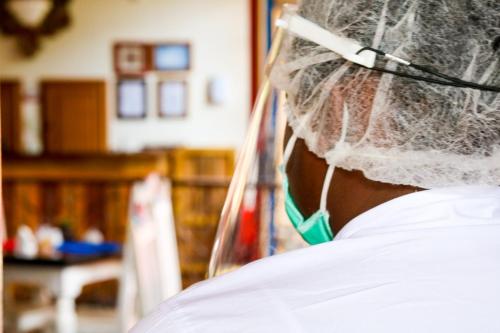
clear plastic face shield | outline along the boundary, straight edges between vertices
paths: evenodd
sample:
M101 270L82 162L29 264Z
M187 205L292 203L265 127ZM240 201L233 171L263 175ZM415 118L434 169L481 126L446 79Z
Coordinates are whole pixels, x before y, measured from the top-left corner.
M319 45L352 63L372 70L439 85L499 92L500 88L467 81L438 72L429 67L418 65L374 48L361 45L357 42L337 35L297 15L295 7L287 6L277 23L273 41L265 66L265 75L257 96L243 148L240 152L234 175L231 182L221 216L210 262L208 276L212 277L237 268L251 261L280 252L307 245L295 231L294 227L300 232L296 225L292 225L287 216L293 215L285 204L286 194L281 185L287 183L280 173L279 167L283 162L283 141L286 118L280 106L284 103L284 93L273 92L270 81L269 75L280 51L286 33ZM411 72L401 71L392 71L378 64L381 57L387 62L396 62L404 68L411 68ZM327 185L335 166L330 164L330 172L325 176ZM326 221L328 225L328 215L323 214L318 220ZM329 234L320 228L315 233Z
M266 59L263 80L260 86L253 108L244 144L239 154L235 170L222 211L209 265L208 277L212 277L237 268L253 260L273 254L276 250L277 234L276 220L286 220L283 207L283 197L279 186L280 178L277 168L281 161L283 139L286 122L284 114L277 112L278 104L283 102L284 95L273 92L269 76L272 67L280 51L285 33L285 27L278 26L274 33L273 41ZM293 237L293 227L287 226L283 233ZM297 247L301 242L298 236ZM286 10L293 11L292 7Z
M222 212L209 266L209 277L233 270L253 260L307 245L295 231L285 211L291 216L290 209L285 209L285 200L286 194L283 190L283 177L278 167L283 164L283 141L286 119L281 107L284 100L284 93L273 92L269 77L270 71L280 51L285 34L290 33L314 42L336 52L345 58L364 66L373 66L375 59L375 53L356 54L362 47L351 41L334 35L297 15L295 6L286 6L281 17L277 22L273 41L266 62L264 77L256 99L244 145L240 153Z

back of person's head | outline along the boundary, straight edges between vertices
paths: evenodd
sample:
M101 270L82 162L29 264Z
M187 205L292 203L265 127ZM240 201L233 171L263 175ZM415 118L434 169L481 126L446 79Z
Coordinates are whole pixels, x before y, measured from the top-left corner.
M455 185L476 184L500 185L500 93L465 87L443 85L366 68L343 59L333 52L306 40L290 35L286 40L281 54L273 69L272 78L275 84L287 92L288 118L295 134L305 140L309 149L330 164L349 170L361 170L368 179L394 184L403 184L426 188ZM483 85L500 86L500 1L492 0L302 0L298 14L333 33L356 41L360 44L380 50L453 77ZM414 74L411 69L394 62L381 62L376 64L386 70Z

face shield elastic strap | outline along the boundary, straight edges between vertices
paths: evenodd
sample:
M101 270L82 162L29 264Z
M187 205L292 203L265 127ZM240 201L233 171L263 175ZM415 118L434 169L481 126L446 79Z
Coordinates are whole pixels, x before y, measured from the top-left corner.
M485 91L500 92L500 87L493 86L474 83L474 82L467 81L441 73L431 68L415 64L377 49L369 47L364 47L356 53L359 54L366 51L371 51L379 55L383 56L387 59L401 64L436 77L443 79L443 80L401 72L390 70L375 66L371 68L364 66L363 67L386 73L417 80L437 84L462 88L467 88Z
M447 75L425 66L414 64L408 61L374 48L361 46L356 42L350 39L338 36L312 22L293 13L294 11L288 8L282 18L277 22L277 26L282 27L301 38L317 44L334 52L347 60L366 68L390 74L430 83L461 88L467 88L485 91L500 92L500 87L475 83ZM381 54L387 61L393 61L433 76L431 77L422 76L396 71L389 70L384 68L375 66L376 56Z

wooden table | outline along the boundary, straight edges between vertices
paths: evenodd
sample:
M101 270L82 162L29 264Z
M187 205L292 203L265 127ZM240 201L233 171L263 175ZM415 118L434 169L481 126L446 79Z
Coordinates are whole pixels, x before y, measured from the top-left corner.
M65 257L58 259L21 259L8 256L4 258L4 282L6 285L12 283L27 283L39 285L45 287L55 295L56 299L56 331L62 333L77 333L77 317L75 307L75 301L82 291L83 286L90 284L113 279L119 279L122 272L122 260L115 256L77 256Z

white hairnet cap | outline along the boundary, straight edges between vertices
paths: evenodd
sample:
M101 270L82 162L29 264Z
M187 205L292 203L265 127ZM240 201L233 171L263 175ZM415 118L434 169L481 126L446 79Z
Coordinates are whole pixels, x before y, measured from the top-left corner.
M331 164L350 170L361 170L367 178L388 183L413 185L424 188L470 184L500 185L500 93L439 85L374 71L349 62L323 47L289 34L271 75L274 84L287 92L288 118L295 134L305 140L310 150ZM340 36L358 41L361 45L373 47L420 65L431 67L442 73L472 82L496 86L500 86L500 0L304 0L299 8L299 15ZM386 69L408 72L412 70L393 62L381 63Z

